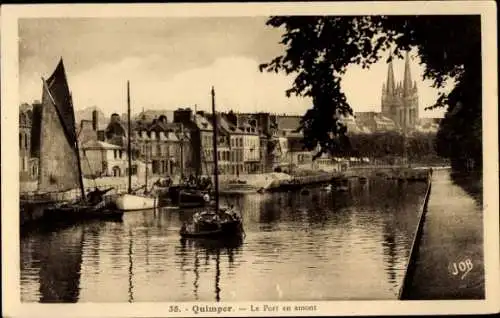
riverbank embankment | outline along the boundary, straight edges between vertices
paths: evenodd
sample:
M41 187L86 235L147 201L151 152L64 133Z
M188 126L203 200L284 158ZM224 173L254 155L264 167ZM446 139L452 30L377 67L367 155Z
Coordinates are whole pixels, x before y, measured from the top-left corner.
M242 174L237 177L233 176L223 175L219 176L219 187L221 192L229 192L233 189L239 188L247 192L257 191L260 189L278 189L284 185L292 183L303 185L328 182L335 178L371 178L404 179L413 180L425 178L428 168L424 167L392 166L362 166L358 167L351 167L343 172L322 170L306 169L297 170L290 173L277 172L254 174ZM128 187L128 177L104 177L93 179L84 178L84 186L86 190L96 187L103 188L113 188L108 194L114 194L126 191ZM73 189L63 192L56 193L49 195L51 199L57 201L68 201L76 199L80 194L80 189ZM37 185L36 181L20 182L20 192L22 197L28 198L36 191ZM145 182L144 178L138 178L132 175L132 188L137 188L144 186ZM159 176L152 176L148 178L148 188L151 188L156 181L163 178Z
M432 188L422 228L422 234L418 241L418 247L414 252L413 263L408 265L413 267L400 298L404 300L437 300L484 299L485 293L483 218L482 204L478 199L466 192L452 176L449 170L434 171L432 178Z

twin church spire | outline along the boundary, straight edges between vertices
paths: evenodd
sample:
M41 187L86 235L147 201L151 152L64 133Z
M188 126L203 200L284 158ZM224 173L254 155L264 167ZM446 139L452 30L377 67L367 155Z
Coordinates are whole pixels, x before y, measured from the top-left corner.
M401 94L401 92L403 96L408 96L412 94L417 90L416 81L412 81L412 77L411 73L409 53L408 54L408 50L405 55L405 67L403 81L402 83L396 83L394 73L393 64L392 59L388 64L388 68L387 77L386 81L383 86L383 93L389 96Z
M394 74L394 68L392 60L388 63L387 77L382 87L382 115L391 119L401 128L409 128L414 126L418 121L418 93L416 81L412 80L409 52L406 52L405 57L405 66L403 80L402 82L396 82Z

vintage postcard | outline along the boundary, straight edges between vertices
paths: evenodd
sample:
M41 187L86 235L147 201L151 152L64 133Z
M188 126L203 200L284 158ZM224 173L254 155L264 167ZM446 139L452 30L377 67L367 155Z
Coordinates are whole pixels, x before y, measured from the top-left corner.
M2 246L3 308L5 317L45 317L292 316L493 313L499 311L499 264L497 27L494 1L404 1L400 2L139 4L6 5L1 7Z

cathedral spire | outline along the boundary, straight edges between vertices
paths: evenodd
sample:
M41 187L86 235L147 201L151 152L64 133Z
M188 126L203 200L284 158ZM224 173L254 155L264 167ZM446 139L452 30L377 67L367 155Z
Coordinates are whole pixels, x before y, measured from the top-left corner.
M407 51L406 50L405 61L404 79L403 86L403 91L405 95L409 95L412 89L412 81L411 76L410 63L409 52Z
M386 86L387 92L390 96L391 95L394 93L395 89L395 83L394 76L393 65L392 60L391 60L388 65L387 84Z

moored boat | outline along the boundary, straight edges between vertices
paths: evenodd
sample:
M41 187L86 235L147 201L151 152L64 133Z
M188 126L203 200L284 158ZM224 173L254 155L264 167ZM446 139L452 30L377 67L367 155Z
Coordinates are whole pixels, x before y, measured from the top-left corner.
M184 189L179 192L178 206L182 208L183 207L202 207L206 205L210 202L210 196L208 191L206 191L195 189Z
M128 174L128 191L117 195L113 197L113 203L116 209L123 211L133 211L154 209L158 207L158 194L150 193L147 188L147 176L148 178L147 157L146 162L145 185L140 188L144 188L144 193L140 194L136 191L132 191L131 173ZM128 165L128 171L132 171L132 165L131 160L132 156L131 151L131 122L130 118L131 114L130 99L130 84L127 80L127 99L128 129L127 139L128 143L127 149Z
M218 167L217 146L217 117L215 111L215 95L213 87L212 90L212 101L213 143L214 155L213 160L215 168L214 171L214 185L215 207L204 211L195 213L192 218L191 222L183 224L180 231L181 238L202 238L225 239L237 237L242 237L244 233L242 218L234 211L232 206L229 208L219 208L219 201Z
M50 77L46 79L42 78L43 85L41 105L33 109L33 137L32 151L34 156L39 158L38 181L36 191L28 196L20 195L21 203L20 215L21 225L31 221L53 219L63 219L69 221L105 218L111 215L119 217L119 213L107 212L100 212L108 205L103 195L111 189L103 190L97 188L85 195L80 154L76 132L75 117L71 94L69 89L62 57L56 68Z
M198 212L193 215L193 222L188 224L183 224L180 233L181 237L188 238L218 238L237 237L243 235L244 232L241 217L237 214L231 211L220 209L217 211L208 211Z
M52 221L62 221L85 220L92 219L113 220L117 220L121 219L123 215L123 211L113 209L106 207L105 202L101 205L90 205L82 203L83 204L60 205L49 207L45 211L44 219Z
M114 204L116 205L116 209L123 211L129 211L140 210L153 209L158 207L158 199L155 197L147 197L147 196L126 193L118 195L115 199Z
M202 207L207 205L210 201L210 197L209 190L199 188L199 187L187 185L177 185L169 187L168 194L172 204L177 205L180 207Z
M121 219L123 212L116 210L114 205L105 197L105 194L114 188L109 188L105 190L100 190L96 188L95 190L89 192L86 196L84 200L80 200L73 202L66 202L58 203L46 208L44 212L44 219L55 220L96 219L94 218L109 219Z

